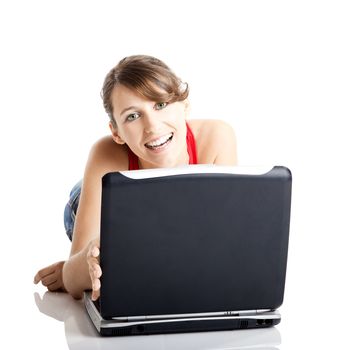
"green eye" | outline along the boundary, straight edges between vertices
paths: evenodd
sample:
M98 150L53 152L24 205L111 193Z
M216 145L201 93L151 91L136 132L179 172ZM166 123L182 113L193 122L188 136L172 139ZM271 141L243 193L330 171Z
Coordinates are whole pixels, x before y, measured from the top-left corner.
M160 110L166 107L168 104L167 102L158 102L160 103L156 103L155 108L156 110Z
M133 113L129 115L128 115L126 119L128 121L132 121L138 119L140 115L138 114L140 113Z

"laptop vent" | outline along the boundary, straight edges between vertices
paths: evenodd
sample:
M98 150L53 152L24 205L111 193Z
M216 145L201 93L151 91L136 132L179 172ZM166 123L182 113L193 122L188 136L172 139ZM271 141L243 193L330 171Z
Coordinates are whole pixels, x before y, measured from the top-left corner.
M128 328L126 329L112 329L111 335L118 336L127 336L132 334L132 328Z
M239 326L240 329L244 329L248 328L249 323L248 320L241 320Z

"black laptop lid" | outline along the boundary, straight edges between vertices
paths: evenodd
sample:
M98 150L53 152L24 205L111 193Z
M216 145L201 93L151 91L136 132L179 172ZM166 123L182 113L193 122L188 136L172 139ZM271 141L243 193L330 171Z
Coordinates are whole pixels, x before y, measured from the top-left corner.
M288 246L291 194L291 172L285 167L275 167L266 173L255 175L228 173L228 167L217 167L209 173L197 173L196 167L192 165L193 173L169 175L139 179L132 179L119 172L106 174L103 178L101 221L101 265L103 273L101 279L101 315L105 318L131 316L195 313L241 310L274 309L280 306L283 300Z

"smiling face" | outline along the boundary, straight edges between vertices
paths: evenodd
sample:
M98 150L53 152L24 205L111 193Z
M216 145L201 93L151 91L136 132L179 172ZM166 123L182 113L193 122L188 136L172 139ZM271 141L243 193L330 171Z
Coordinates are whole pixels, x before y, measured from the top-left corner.
M174 167L179 165L188 164L189 157L187 152L186 135L187 131L185 122L187 109L187 101L181 101L169 103L165 101L151 101L122 85L117 85L113 90L111 96L111 100L113 107L113 115L117 127L110 126L115 142L121 144L126 143L129 147L139 158L140 168Z

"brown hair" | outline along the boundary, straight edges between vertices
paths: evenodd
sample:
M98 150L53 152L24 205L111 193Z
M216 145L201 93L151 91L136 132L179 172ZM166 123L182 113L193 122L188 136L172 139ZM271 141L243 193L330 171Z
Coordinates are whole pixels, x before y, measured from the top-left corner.
M101 93L104 107L111 121L113 127L117 127L113 114L113 106L111 100L111 95L115 86L122 85L137 92L137 93L151 101L173 103L171 102L182 101L187 98L189 93L188 84L183 82L171 71L169 67L160 60L151 56L141 55L136 55L123 58L106 76Z

